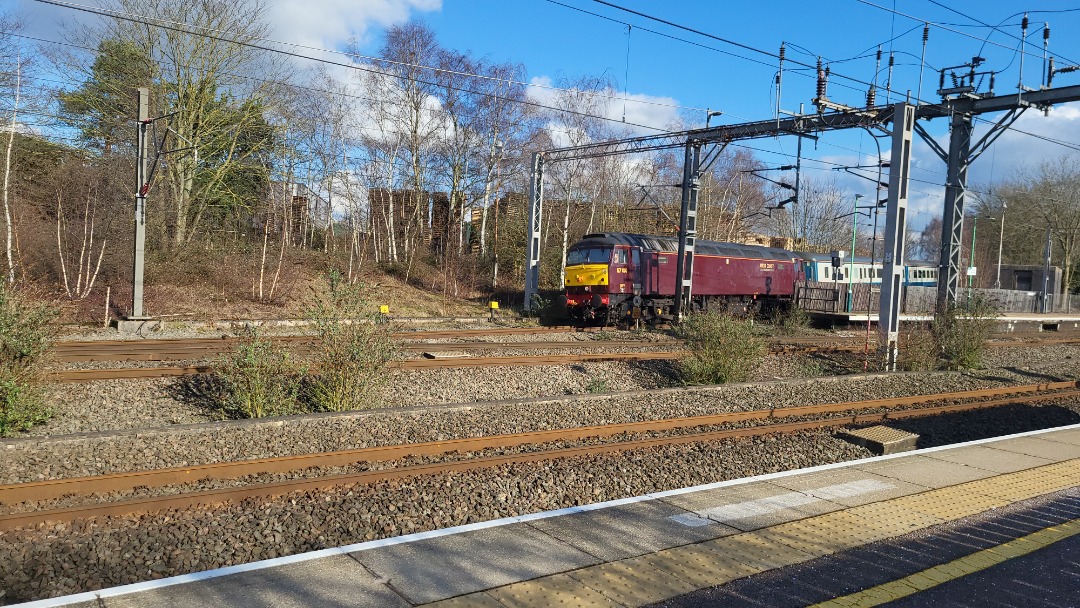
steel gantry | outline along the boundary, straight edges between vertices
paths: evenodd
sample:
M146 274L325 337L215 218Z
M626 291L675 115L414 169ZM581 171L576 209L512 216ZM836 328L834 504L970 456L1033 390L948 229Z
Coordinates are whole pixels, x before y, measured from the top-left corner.
M961 255L961 243L967 187L967 175L970 165L1029 108L1033 107L1045 110L1054 104L1080 100L1080 85L1055 89L1044 89L999 95L964 92L957 97L944 99L940 104L922 105L917 108L916 117L920 119L948 118L950 122L950 138L947 152L918 122L914 128L921 138L947 165L946 190L944 204L938 288L938 311L944 310L950 303L955 302L963 273ZM1004 116L990 126L980 139L972 143L974 117L981 114L1005 112Z
M892 138L882 291L879 312L879 328L889 370L894 367L898 350L897 338L904 258L911 145L916 132L947 165L946 195L944 202L938 305L940 311L955 300L961 274L960 251L968 168L1029 106L1047 110L1052 104L1080 100L1080 85L1055 89L1025 90L1008 95L979 94L971 90L942 90L942 103L915 105L904 102L898 104L794 116L786 118L659 134L537 152L533 157L529 217L529 240L524 305L529 311L539 288L540 232L543 202L543 172L546 163L685 147L676 289L674 311L677 317L690 300L696 227L697 190L702 173L729 142L782 135L809 137L816 133L856 127L883 129L892 122ZM919 119L950 118L950 143L947 152L918 122ZM1006 112L978 141L972 144L973 120L977 114Z
M693 251L696 239L696 209L700 176L730 142L782 135L810 136L814 133L857 127L881 127L892 120L893 106L880 106L872 108L825 114L809 114L785 118L666 133L549 150L533 154L528 217L528 254L524 295L524 309L530 310L539 291L539 274L544 167L551 163L588 158L685 148L682 189L678 263L675 305L675 314L679 315L689 299L692 288Z

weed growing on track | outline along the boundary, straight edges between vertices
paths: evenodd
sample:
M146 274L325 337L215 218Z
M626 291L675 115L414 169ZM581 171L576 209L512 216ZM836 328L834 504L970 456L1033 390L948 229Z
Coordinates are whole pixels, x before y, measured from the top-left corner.
M224 418L258 418L294 414L301 410L299 399L304 369L299 369L286 351L267 338L260 335L255 327L247 326L241 330L239 346L231 353L224 356L216 367L222 386L221 410Z
M588 393L604 393L612 391L609 380L599 375L591 375L587 383L585 388Z
M993 330L999 312L987 299L977 296L970 299L967 306L950 305L946 311L935 316L930 329L940 360L945 368L952 370L977 368L981 365L987 342Z
M745 381L763 359L766 349L763 340L755 334L752 319L738 318L727 313L692 313L674 329L675 335L686 341L687 353L679 362L678 366L684 381L689 384L714 384Z
M987 342L992 333L999 311L986 300L975 297L967 307L952 305L943 313L936 315L931 323L908 327L901 333L898 364L904 371L928 371L942 369L955 370L976 368L981 365Z
M390 325L379 315L374 312L368 296L371 290L362 284L350 284L338 273L332 271L328 276L328 290L308 313L316 328L320 346L314 361L315 373L310 376L307 397L314 409L320 411L340 411L378 407L381 403L381 390L388 377L387 370L390 363L399 357L399 347L393 338Z
M769 320L774 333L778 335L791 336L801 333L810 327L810 318L806 311L794 304L781 305L774 308Z
M9 287L0 285L0 437L14 434L46 421L51 415L44 403L41 391L42 385L38 370L38 364L47 352L52 342L53 324L58 314L57 310L49 306L31 301Z
M920 324L902 328L899 338L899 352L897 362L898 367L905 371L930 371L940 369L941 365L939 354L940 349L931 330L929 324ZM883 349L879 353L881 363L885 362L887 353Z

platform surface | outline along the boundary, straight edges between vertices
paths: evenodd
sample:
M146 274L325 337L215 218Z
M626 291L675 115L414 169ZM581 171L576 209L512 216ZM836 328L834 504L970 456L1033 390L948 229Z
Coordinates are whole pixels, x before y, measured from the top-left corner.
M796 605L851 606L894 602L906 606L949 604L949 593L964 594L1000 579L1014 581L976 605L1011 605L1004 600L1024 596L1027 606L1054 605L1064 596L1080 602L1080 496L1080 425L658 493L646 496L405 536L33 603L27 606L131 607L228 605L243 607L356 606L474 606L500 608L539 606L629 606ZM1015 596L1016 576L1034 569L1061 580L1031 585ZM1047 562L1036 568L1030 560Z

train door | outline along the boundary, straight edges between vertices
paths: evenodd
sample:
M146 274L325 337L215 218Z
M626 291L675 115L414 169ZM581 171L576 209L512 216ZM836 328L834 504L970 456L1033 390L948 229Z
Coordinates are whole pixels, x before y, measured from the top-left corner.
M612 293L633 293L634 279L635 275L632 270L630 251L628 247L618 247L614 250L611 263L613 271L613 275L610 280L610 286Z
M632 280L632 292L637 295L641 294L644 281L643 270L641 264L641 251L639 247L634 247L630 249L630 268L629 273Z

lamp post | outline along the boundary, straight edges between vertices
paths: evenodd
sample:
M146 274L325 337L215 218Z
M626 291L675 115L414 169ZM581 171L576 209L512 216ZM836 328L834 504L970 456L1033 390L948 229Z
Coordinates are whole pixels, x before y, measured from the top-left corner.
M856 243L858 208L858 203L859 199L863 198L863 194L854 194L855 199L853 207L853 229L852 236L851 259L849 267L849 287L847 297L847 301L846 312L852 312L853 306L853 282L854 262Z
M995 289L1001 289L1001 273L1002 259L1003 235L1005 216L1005 211L1007 208L1007 204L1003 202L1000 219L999 236L999 244L997 266L997 274L995 282Z

